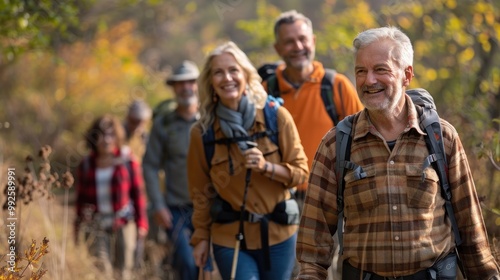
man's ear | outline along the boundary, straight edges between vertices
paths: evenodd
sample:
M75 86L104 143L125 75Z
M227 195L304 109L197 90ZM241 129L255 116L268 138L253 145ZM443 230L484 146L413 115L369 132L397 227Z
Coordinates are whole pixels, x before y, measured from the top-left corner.
M273 45L274 48L276 53L280 56L281 56L280 53L278 45L278 44L277 40Z
M403 86L408 87L413 77L414 77L413 68L412 66L408 66L404 71L405 76Z

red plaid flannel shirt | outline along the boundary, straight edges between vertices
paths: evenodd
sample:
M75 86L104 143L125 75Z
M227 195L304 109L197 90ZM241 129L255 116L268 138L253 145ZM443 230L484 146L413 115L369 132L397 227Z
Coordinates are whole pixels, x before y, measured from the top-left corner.
M130 162L123 161L123 163L115 166L111 181L111 197L114 214L129 205L131 201L134 208L134 217L138 228L142 228L148 230L148 222L146 210L146 199L144 191L144 182L139 162L132 157L127 156ZM88 158L84 159L80 164L77 171L77 182L76 187L77 197L76 206L78 221L84 220L84 208L89 206L95 209L96 214L99 212L97 201L96 180L95 176L96 170L96 156L92 153ZM114 227L121 227L128 221L124 217L115 219ZM120 151L117 151L117 157L120 157ZM126 166L130 163L130 167Z

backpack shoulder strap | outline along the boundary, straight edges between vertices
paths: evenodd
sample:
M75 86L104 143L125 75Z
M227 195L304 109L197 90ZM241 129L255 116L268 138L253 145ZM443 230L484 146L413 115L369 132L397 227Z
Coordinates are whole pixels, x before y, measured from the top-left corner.
M172 111L174 111L177 106L177 103L174 98L169 98L159 103L153 110L152 118L154 119L160 116L167 114Z
M210 126L205 132L202 136L206 161L210 170L211 167L211 161L213 157L215 150L215 135L214 131L213 126Z
M332 121L334 125L337 125L339 121L338 115L336 111L336 107L335 107L333 94L334 88L334 82L336 71L332 69L325 68L325 74L321 82L321 96L326 110ZM341 95L341 92L338 93ZM340 92L340 86L339 89Z
M419 124L421 129L425 131L427 135L425 138L426 144L430 155L426 159L423 166L424 169L432 165L438 174L440 182L442 196L445 200L445 209L451 223L455 237L455 241L457 246L462 243L453 209L451 203L451 198L452 196L448 179L448 168L440 119L435 106L433 98L427 90L419 88L406 90L406 94L410 96L414 104L419 115Z
M283 104L283 99L279 97L275 97L269 94L267 100L263 109L266 127L266 133L272 142L278 146L279 146L278 131L279 131L278 126L277 111L279 107Z
M267 85L268 95L271 96L276 97L280 97L279 83L278 82L276 74L274 74L270 76L269 77L267 80Z
M416 104L417 111L419 112L420 127L425 131L427 135L425 138L426 144L430 154L426 159L423 167L424 169L432 165L438 174L441 188L441 193L445 201L445 209L451 223L455 238L456 245L459 246L462 242L451 202L452 193L451 192L448 179L448 165L447 163L441 126L438 114L434 109L425 107L423 108ZM426 173L423 173L423 180Z
M339 241L339 255L342 255L343 251L343 233L344 211L344 202L343 197L345 185L345 181L344 179L346 168L346 162L349 162L350 158L350 151L352 139L352 127L354 118L354 114L345 118L336 125L336 156L335 169L337 181L337 210L338 214L337 233Z

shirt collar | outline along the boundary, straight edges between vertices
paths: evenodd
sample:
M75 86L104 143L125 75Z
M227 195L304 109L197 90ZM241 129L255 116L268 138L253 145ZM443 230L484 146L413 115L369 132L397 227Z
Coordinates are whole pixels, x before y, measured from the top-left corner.
M366 107L359 115L356 125L353 139L357 139L365 136L369 133L373 133L376 129L371 122L368 116L368 112ZM405 94L405 105L408 109L408 122L406 127L404 133L408 132L411 129L415 129L418 133L422 135L426 135L426 133L420 128L419 123L418 113L417 112L414 104L409 96Z
M301 86L306 83L321 83L322 79L325 74L325 71L323 65L318 61L313 61L313 71L309 77ZM281 92L285 93L289 91L293 91L297 90L284 78L283 72L286 66L284 63L280 65L279 65L277 69L276 70L276 76L278 77L279 87Z

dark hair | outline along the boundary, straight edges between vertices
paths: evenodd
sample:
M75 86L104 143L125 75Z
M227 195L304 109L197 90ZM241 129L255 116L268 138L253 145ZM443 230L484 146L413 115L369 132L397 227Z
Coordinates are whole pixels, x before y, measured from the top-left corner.
M100 137L102 137L107 130L112 130L116 137L117 142L117 146L120 147L124 144L125 138L125 131L122 124L118 118L109 114L104 115L94 120L91 126L87 131L84 136L86 141L87 147L93 151L97 153L97 143Z

